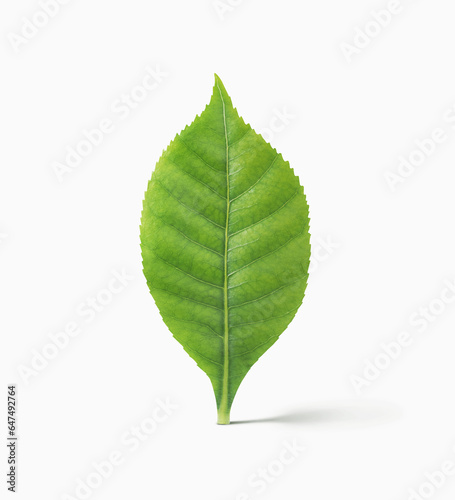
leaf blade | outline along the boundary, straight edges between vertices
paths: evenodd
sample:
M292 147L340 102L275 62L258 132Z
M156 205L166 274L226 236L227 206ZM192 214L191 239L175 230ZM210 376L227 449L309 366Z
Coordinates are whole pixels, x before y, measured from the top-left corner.
M215 393L220 423L229 423L229 412L239 385L250 368L273 344L290 323L301 303L305 292L310 252L308 206L298 179L289 165L268 143L240 118L219 77L215 75L215 85L210 103L202 113L174 139L157 164L145 196L141 227L141 241L144 271L149 287L165 323L186 351L209 376Z

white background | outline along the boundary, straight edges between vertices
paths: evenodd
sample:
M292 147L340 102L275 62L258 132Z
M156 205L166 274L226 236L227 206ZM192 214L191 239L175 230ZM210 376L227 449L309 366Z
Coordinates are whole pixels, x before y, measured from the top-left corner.
M1 3L1 82L0 215L1 371L2 499L6 489L6 384L18 384L19 477L16 498L46 500L76 497L76 484L94 471L92 463L104 461L116 449L125 460L89 496L98 500L197 498L201 500L292 499L406 500L445 460L455 461L454 346L455 304L442 304L446 281L455 282L454 187L455 130L449 120L455 115L454 0L402 0L401 11L348 61L342 43L353 44L357 26L363 30L376 12L387 7L387 1L346 0L306 1L244 0L220 16L211 1L80 0L61 5L58 14L15 50L11 40L41 8L36 0L19 0ZM264 135L278 109L294 117L268 137L299 175L310 203L313 262L306 298L291 326L248 374L233 405L231 426L217 426L215 402L209 380L172 337L163 324L142 275L139 236L142 197L157 159L175 134L201 112L210 99L214 71L220 75L242 117ZM115 130L60 183L52 166L105 118L115 119ZM445 141L393 190L385 179L386 172L397 172L400 156L407 157L438 128L445 132ZM142 82L147 65L158 66L168 75L124 120L112 112L112 104ZM157 397L179 406L134 452L122 442L122 436L153 413ZM18 372L50 343L49 334L60 332L73 321L81 331L46 367L27 378ZM357 392L351 376L363 377L367 359L374 362L382 350L381 344L395 342L401 332L408 332L411 344ZM114 271L134 277L91 321L76 312L81 304L105 289ZM283 443L295 440L306 448L294 462L278 469ZM276 476L263 492L249 484L250 477L271 464ZM453 499L455 476L438 488L422 488L426 498ZM436 313L418 327L409 319L429 304ZM329 252L319 249L331 241Z

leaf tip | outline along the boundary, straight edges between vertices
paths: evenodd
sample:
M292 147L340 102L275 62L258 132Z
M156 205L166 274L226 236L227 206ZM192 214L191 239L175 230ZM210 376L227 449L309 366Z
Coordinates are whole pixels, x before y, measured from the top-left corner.
M229 96L223 83L220 77L215 73L214 75L215 81L214 90L217 90L217 94L219 91L223 96L225 99L229 99Z

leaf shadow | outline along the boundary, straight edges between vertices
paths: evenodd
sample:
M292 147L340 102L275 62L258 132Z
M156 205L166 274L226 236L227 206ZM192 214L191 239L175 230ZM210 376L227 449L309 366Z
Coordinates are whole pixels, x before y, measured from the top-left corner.
M248 424L271 423L295 425L321 426L334 427L360 427L381 424L397 420L402 416L402 411L400 407L394 404L385 402L365 401L336 401L338 402L325 403L292 410L274 416L248 420L233 421L232 424Z

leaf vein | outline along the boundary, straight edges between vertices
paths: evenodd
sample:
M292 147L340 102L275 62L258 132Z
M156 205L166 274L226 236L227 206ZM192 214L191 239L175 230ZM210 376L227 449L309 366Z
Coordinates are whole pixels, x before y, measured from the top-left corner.
M178 198L168 189L164 186L160 180L156 179L155 178L155 182L156 182L172 197L180 204L188 210L196 214L214 225L224 230L225 228L212 220L205 216L201 213L195 210L184 203Z
M293 285L294 284L305 278L306 278L307 274L303 275L297 279L282 286L274 290L255 299L244 302L230 307L230 309L233 309L239 307L245 306L245 305L257 302L272 295L273 295L283 289Z
M181 272L191 278L197 281L207 285L221 289L223 289L224 288L220 286L215 284L201 279L180 268L177 266L159 256L153 248L149 246L147 246L148 248L152 250L155 256L156 257L163 262Z
M231 276L243 270L256 262L257 262L269 256L274 254L280 250L285 247L291 242L304 234L304 231L302 231L290 238L283 244L269 252L255 259L247 264L236 270L235 270L228 275Z
M179 318L178 317L166 314L166 317L170 318L177 321L194 324L206 327L210 329L213 333L213 334L222 339L222 335L219 334L211 327L208 324L196 321L191 320L187 320Z
M189 151L194 155L200 159L203 163L214 171L221 174L222 174L226 173L222 171L217 169L209 163L201 156L198 153L188 146L188 144L184 141L183 140L179 134L177 137L179 140L187 149Z
M225 201L225 197L223 196L219 193L213 188L195 176L186 171L182 166L178 164L167 156L163 156L164 160L168 160L170 162L181 172L182 172L199 183L204 186L216 195Z
M221 411L227 411L229 395L229 366L230 362L229 341L229 315L228 292L228 253L229 231L230 205L230 190L229 167L229 146L225 104L221 88L217 85L222 103L223 115L223 121L225 136L225 151L226 173L226 211L225 234L224 263L224 333L223 346L224 350L223 357L223 368L222 391L220 406Z
M236 325L232 325L233 328L249 325L264 323L275 319L279 319L287 316L293 312L298 310L299 307L292 309L284 314L279 316L275 316L261 320L256 321L252 322L242 323Z
M271 169L279 156L277 152L273 160L270 165L256 181L247 189L231 200L230 201L232 202L236 200L253 189L264 177Z
M237 354L231 357L233 358L240 357L255 351L256 350L265 345L272 339L276 337L278 339L280 335L275 334L270 337L264 342L249 350L242 353Z
M236 249L241 248L245 246L247 246L256 242L259 241L259 238L255 239L255 240L244 243L245 244L238 245L234 247L229 248L228 251L232 251Z
M254 223L231 234L230 236L232 237L237 234L249 229L254 226L259 224L266 220L278 212L297 196L299 189L297 188L293 195L282 205L277 209L265 217Z
M249 152L253 150L254 148L252 147L240 153L236 156L229 159L230 162L235 160ZM244 169L239 169L239 170L232 172L228 175L233 175L238 172Z
M187 236L184 232L179 229L174 225L169 223L162 217L155 213L149 205L148 202L146 205L148 209L151 214L152 215L157 218L162 222L169 227L171 227L181 234L184 237L193 243L213 253L222 257L225 257L221 253L206 246Z
M151 285L150 281L149 284L150 289L154 289L157 290L162 291L171 295L173 295L181 299L190 301L204 306L218 310L223 311L223 309L204 302L189 298L178 294L169 290Z
M187 344L185 344L184 348L189 350L195 353L207 361L220 366L224 366L222 364L209 358L208 357L203 355L195 349L191 347Z
M253 130L250 126L247 131L238 139L230 144L230 148L231 147L243 140L249 133L253 131Z

